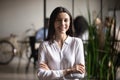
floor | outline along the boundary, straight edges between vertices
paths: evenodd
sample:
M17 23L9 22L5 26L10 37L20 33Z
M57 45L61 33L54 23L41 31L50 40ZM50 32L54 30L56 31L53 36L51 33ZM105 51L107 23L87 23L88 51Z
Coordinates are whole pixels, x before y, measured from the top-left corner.
M38 80L36 72L37 70L36 71L33 67L33 63L31 62L27 73L25 72L26 68L25 70L28 61L29 60L25 58L19 59L19 57L15 57L8 65L0 65L0 80ZM20 60L21 60L20 63L20 65L18 65L19 61Z
M33 68L33 64L31 60L31 62L28 70L28 73L25 72L26 68L25 70L28 61L29 60L25 58L21 58L21 63L22 64L18 65L19 61L19 59L20 58L16 57L7 65L0 65L0 80L38 80L36 72L36 71L38 71ZM120 80L120 68L118 68L117 75L116 76L116 80Z

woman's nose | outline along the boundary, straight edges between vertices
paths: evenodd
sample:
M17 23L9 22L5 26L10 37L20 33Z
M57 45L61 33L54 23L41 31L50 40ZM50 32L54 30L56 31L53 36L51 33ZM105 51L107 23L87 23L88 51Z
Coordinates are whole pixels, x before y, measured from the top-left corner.
M63 25L65 24L64 20L62 20L60 24Z

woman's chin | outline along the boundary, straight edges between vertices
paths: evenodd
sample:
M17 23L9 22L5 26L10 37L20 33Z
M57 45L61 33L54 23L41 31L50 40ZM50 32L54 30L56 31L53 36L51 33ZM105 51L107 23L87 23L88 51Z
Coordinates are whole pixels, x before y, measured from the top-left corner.
M63 31L61 32L60 33L60 34L64 34L67 33Z

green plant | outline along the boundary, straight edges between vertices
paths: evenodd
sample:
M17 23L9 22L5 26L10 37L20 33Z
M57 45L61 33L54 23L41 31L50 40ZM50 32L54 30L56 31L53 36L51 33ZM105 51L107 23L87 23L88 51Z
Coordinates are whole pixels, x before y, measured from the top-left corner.
M89 38L88 43L89 44L85 45L85 50L87 51L86 60L86 66L87 76L87 80L115 80L115 56L116 52L115 52L112 44L114 43L114 40L111 39L110 30L111 30L109 27L108 31L105 36L104 43L104 48L102 50L99 46L99 44L103 44L103 43L100 43L99 36L97 32L96 27L94 24L91 24L91 19L89 5L89 0L87 3L88 7L87 5L88 12L89 22Z
M111 47L111 41L108 41L106 38L104 48L105 49L101 50L99 48L99 39L94 25L90 25L89 28L89 38L88 43L85 47L86 51L87 51L86 60L87 76L88 80L92 79L90 78L97 80L110 80L110 79L114 80L115 77L114 74L115 76L114 72L115 74L114 69L114 55L111 50L112 50Z

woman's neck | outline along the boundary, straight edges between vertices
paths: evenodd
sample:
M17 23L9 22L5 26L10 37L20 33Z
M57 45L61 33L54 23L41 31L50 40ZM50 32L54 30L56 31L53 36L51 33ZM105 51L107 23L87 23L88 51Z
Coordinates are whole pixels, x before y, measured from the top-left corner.
M67 37L67 35L65 34L61 34L63 35L55 35L55 39L57 42L60 48L62 48L62 46Z
M59 42L64 42L67 37L67 35L66 34L63 34L59 35L55 35L55 39L57 42L61 41Z

